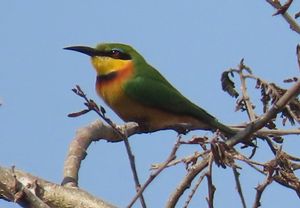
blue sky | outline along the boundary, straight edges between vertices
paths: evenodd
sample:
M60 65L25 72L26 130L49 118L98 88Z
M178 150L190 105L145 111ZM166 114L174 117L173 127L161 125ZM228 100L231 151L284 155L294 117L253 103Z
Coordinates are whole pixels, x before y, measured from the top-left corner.
M274 10L264 1L240 1L236 0L218 1L165 1L95 1L56 1L20 1L12 0L3 2L0 11L1 39L0 61L0 99L2 103L0 110L0 166L13 166L51 181L61 183L63 164L69 144L77 129L97 119L94 113L73 119L67 117L68 113L79 110L83 108L82 100L70 91L78 83L89 96L103 106L102 100L98 99L94 89L95 74L87 57L76 53L62 50L63 47L79 44L93 46L100 42L120 42L132 45L177 88L187 97L225 123L239 123L247 120L245 115L234 112L235 100L226 95L221 89L220 76L223 70L237 65L241 58L245 58L245 63L252 67L256 75L260 76L267 80L281 84L283 79L297 75L299 71L296 60L295 51L299 36L292 32L280 16L272 17ZM134 195L134 184L123 142L111 144L102 141L91 145L80 171L80 187L121 207L125 207ZM176 140L176 135L172 130L145 135L133 136L130 140L136 159L141 181L145 181L149 175L150 164L164 161ZM149 207L163 207L168 197L185 173L183 166L167 169L146 191L145 197ZM215 199L217 207L241 207L239 199L236 193L231 170L214 167L214 178L217 189ZM264 193L262 202L265 207L280 207L284 206L299 207L300 203L295 193L274 183ZM247 205L252 206L255 192L254 187L264 179L245 165L241 177L244 186ZM206 186L202 185L191 207L205 207ZM285 150L298 154L300 142L290 136L283 145ZM256 158L265 161L273 158L270 152L261 147ZM197 148L187 146L178 153L182 156L193 153ZM123 123L115 114L106 107L109 116L117 123ZM291 9L292 14L297 12L299 1L295 0ZM209 135L207 132L191 132L186 138L195 135ZM0 201L0 207L17 207L9 203ZM254 92L253 82L249 87L250 92ZM282 84L285 88L290 85Z

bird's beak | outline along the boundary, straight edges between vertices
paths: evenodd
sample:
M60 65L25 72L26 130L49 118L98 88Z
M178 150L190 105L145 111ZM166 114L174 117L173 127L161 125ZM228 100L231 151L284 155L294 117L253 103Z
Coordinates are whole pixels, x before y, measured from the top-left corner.
M101 54L98 53L100 52L95 49L90 47L84 46L69 46L71 47L66 47L63 49L70 50L71 50L79 52L87 55L93 57Z

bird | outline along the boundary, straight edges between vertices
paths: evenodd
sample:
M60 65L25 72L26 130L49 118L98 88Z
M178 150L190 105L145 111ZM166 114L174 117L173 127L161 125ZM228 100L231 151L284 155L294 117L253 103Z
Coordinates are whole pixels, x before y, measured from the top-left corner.
M202 108L192 102L179 92L161 73L148 63L141 54L129 45L121 43L100 43L96 47L82 46L74 46L66 47L63 49L79 52L84 54L90 56L92 65L96 72L96 89L97 93L112 110L125 122L136 122L143 132L151 132L169 129L182 133L197 129L222 132L227 137L232 136L237 132L220 122L212 115Z

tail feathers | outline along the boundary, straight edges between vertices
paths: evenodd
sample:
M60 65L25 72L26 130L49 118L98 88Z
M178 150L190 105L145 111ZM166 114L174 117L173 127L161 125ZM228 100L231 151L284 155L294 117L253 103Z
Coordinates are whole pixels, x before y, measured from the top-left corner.
M225 134L226 137L230 137L234 136L237 132L236 130L232 129L229 127L223 124L216 120L215 120L214 124L211 126L213 126L215 130L219 130L220 131L224 134Z
M232 137L239 131L234 129L233 129L217 121L216 129L220 130L228 139L231 137ZM251 138L247 138L249 139L245 139L241 142L246 146L257 147L255 143L254 144Z

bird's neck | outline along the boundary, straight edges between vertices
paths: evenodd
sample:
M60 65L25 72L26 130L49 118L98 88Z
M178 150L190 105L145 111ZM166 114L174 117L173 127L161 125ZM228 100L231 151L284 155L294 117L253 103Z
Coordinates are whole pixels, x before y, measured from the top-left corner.
M121 85L133 75L134 71L133 63L130 61L128 62L127 60L127 63L122 65L122 67L118 68L113 69L115 70L107 70L106 73L99 73L99 70L96 69L97 73L97 85L100 89L101 91L101 88L110 87L113 85Z
M96 57L92 57L91 61L97 73L97 75L104 76L121 71L122 71L132 65L132 60L128 60L116 59L110 57L102 56L94 56Z

